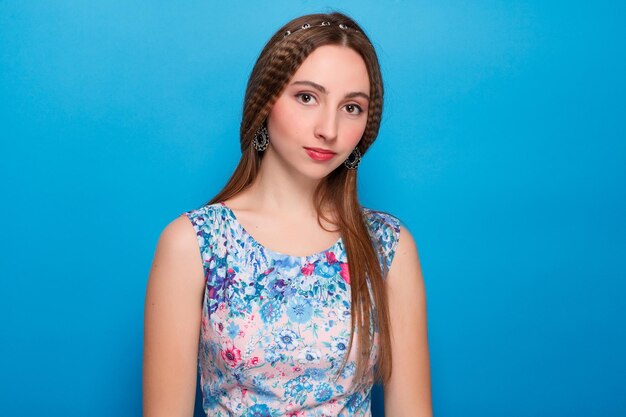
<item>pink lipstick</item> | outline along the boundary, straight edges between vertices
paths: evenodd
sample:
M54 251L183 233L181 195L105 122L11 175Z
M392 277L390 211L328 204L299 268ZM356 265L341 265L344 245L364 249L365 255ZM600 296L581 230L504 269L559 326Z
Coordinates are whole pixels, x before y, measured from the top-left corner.
M305 149L307 153L312 159L320 161L327 161L333 158L335 154L335 153L329 150L327 150L319 148L309 148L305 147Z

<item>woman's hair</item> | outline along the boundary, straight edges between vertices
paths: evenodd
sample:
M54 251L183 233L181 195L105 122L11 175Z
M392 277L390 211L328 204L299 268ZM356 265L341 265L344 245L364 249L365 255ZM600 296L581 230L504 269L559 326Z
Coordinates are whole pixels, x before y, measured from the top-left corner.
M246 88L240 132L240 141L242 156L233 174L225 186L208 204L224 201L238 194L252 184L259 171L263 153L258 153L252 145L255 132L264 122L277 99L302 63L317 48L324 45L339 45L349 47L361 55L367 68L370 82L370 98L367 121L363 136L357 146L363 155L378 135L383 105L383 86L380 68L375 49L363 30L353 19L339 12L326 14L310 14L296 18L286 24L275 33L264 47L253 68ZM314 200L321 228L320 217L332 222L321 208L328 208L337 215L336 225L341 234L349 265L351 296L351 334L346 357L340 369L346 365L355 332L358 336L356 374L357 381L364 381L367 370L367 364L374 353L374 341L371 334L371 325L378 329L379 345L375 367L375 379L386 383L391 373L391 348L388 305L383 283L383 273L357 196L357 170L347 168L342 164L320 182L314 193Z

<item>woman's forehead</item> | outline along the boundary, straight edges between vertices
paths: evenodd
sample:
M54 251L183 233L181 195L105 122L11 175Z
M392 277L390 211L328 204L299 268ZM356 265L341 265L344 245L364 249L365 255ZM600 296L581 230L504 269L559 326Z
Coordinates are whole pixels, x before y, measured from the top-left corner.
M366 65L360 54L351 48L343 46L333 45L325 45L317 48L307 57L295 73L291 82L300 81L310 81L322 86L326 89L329 94L336 92L351 91L362 91L369 95L370 82Z

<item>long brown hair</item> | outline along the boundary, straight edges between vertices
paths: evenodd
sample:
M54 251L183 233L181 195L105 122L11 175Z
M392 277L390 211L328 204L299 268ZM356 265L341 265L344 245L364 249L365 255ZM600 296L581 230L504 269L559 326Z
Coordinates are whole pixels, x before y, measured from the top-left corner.
M370 83L370 99L367 123L363 136L357 146L363 155L378 135L383 105L383 86L380 68L375 49L363 30L353 19L337 11L327 14L310 14L296 18L286 24L275 33L264 47L253 68L246 88L240 132L241 158L233 174L225 186L208 204L224 201L236 195L252 184L258 173L263 153L257 152L252 145L254 134L269 114L274 103L296 71L311 52L322 45L339 45L351 48L361 55L367 67ZM375 367L375 379L386 383L391 373L391 359L388 304L383 284L383 273L364 218L357 194L357 169L349 170L342 164L320 182L314 193L314 200L321 228L320 217L330 222L322 207L329 207L337 214L336 225L341 234L349 265L351 297L351 334L346 357L339 371L344 367L351 351L355 330L358 336L356 371L356 381L365 380L368 363L374 350L374 341L370 332L373 325L378 328L379 346ZM310 24L309 28L301 29L303 24ZM322 26L323 21L331 24Z

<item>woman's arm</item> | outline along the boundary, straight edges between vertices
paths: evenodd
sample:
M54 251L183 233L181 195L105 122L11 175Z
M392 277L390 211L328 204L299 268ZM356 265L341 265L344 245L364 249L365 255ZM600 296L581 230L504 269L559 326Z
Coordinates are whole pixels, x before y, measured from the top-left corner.
M193 416L196 387L199 334L201 323L202 299L204 287L204 275L201 257L195 231L189 219L182 215L170 223L160 235L148 280L144 311L143 391L143 417L189 417Z
M397 417L428 417L432 416L432 409L429 354L428 349L425 289L416 245L408 230L401 225L398 246L385 282L389 303L391 330L392 374L390 379L384 387L384 403L385 415Z

